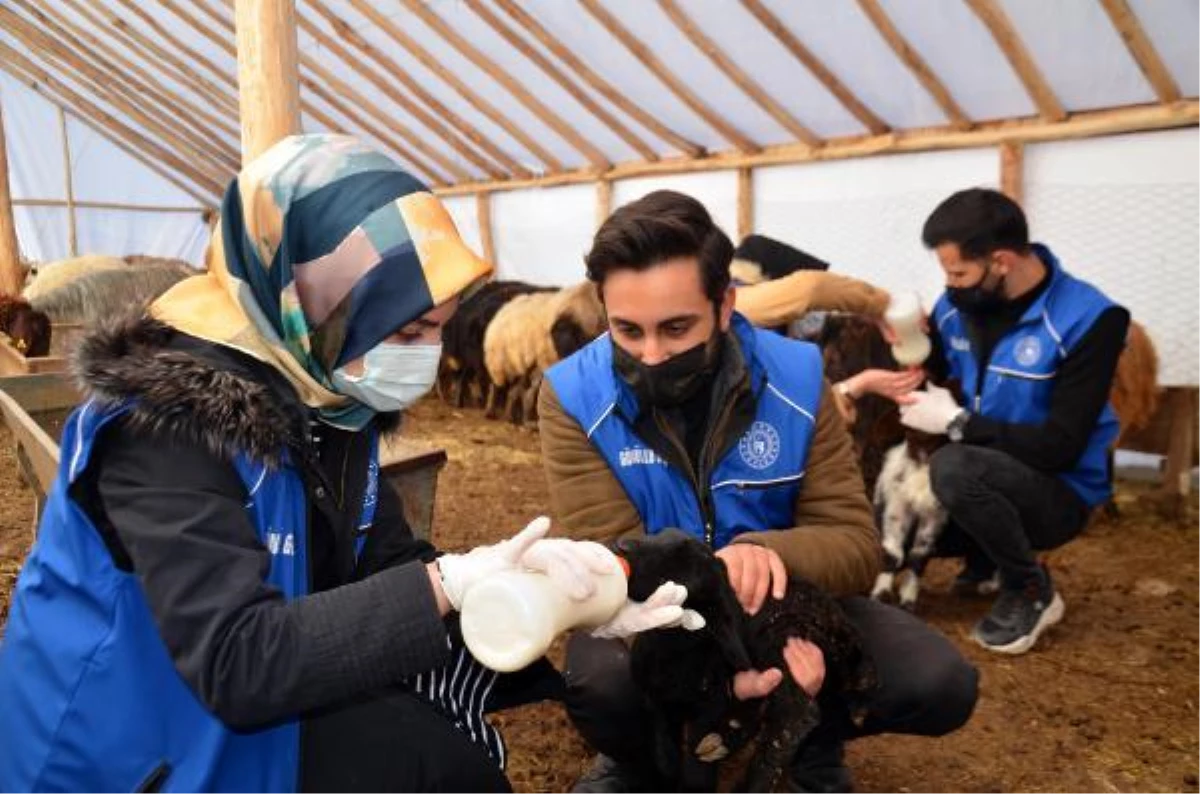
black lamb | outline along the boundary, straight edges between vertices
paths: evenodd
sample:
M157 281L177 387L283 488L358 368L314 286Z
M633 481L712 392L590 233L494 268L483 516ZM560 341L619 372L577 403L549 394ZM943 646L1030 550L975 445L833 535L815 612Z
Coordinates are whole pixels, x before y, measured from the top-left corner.
M858 633L834 598L804 579L791 578L784 599L769 598L755 616L748 616L737 600L722 561L701 542L677 530L667 530L652 536L620 540L616 549L630 563L629 598L642 601L668 579L688 588L687 607L700 612L707 625L697 632L669 628L639 634L631 651L632 674L655 719L654 763L665 782L682 790L715 790L718 761L757 735L758 742L738 791L773 791L784 781L788 766L802 742L820 721L820 706L788 676L782 652L789 638L800 637L817 645L824 655L826 675L822 693L843 693L853 709L876 684L875 668L863 652ZM733 697L732 684L735 672L775 667L785 672L784 681L767 698L740 702Z

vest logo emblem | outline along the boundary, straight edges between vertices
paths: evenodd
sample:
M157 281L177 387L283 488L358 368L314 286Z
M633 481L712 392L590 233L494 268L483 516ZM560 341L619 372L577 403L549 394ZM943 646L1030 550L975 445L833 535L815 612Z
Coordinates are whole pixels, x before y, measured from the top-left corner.
M964 337L955 335L950 337L950 346L953 350L961 352L968 352L971 350L969 340Z
M1018 340L1014 349L1014 357L1017 363L1023 366L1027 367L1035 365L1042 358L1042 346L1040 341L1036 336L1028 335Z
M780 438L778 432L770 423L756 420L739 442L738 448L741 458L747 465L756 470L762 470L768 468L778 460L780 452Z

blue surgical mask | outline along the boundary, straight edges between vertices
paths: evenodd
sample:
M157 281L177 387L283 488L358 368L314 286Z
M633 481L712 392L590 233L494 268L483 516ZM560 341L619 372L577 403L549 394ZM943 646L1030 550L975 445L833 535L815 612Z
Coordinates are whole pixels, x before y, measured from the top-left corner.
M356 377L339 368L333 372L333 384L337 392L354 399L378 412L393 412L408 409L430 390L436 380L442 348L441 344L407 344L381 343L366 354L362 373Z

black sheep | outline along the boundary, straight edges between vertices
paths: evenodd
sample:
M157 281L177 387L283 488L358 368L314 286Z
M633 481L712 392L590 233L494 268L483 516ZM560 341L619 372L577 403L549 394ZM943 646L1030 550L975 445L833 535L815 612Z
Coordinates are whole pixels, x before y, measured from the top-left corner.
M466 403L468 392L473 385L478 392L480 405L485 400L490 386L483 358L483 341L487 326L502 306L517 295L552 290L518 281L493 281L484 284L463 301L454 315L443 327L443 353L439 376L439 390L445 400L460 408Z
M677 530L666 530L653 536L619 541L617 550L630 563L629 598L642 601L668 579L688 587L687 606L703 615L707 625L696 633L674 628L639 634L631 651L632 675L655 717L655 763L663 778L685 790L714 790L718 760L757 734L757 748L738 791L771 791L780 785L799 746L820 721L820 706L788 676L782 652L789 638L799 637L818 645L825 658L826 674L823 692L844 694L852 705L875 686L875 669L863 652L859 635L835 600L807 580L792 578L783 600L768 598L756 616L747 615L737 600L722 561L703 543ZM731 693L735 672L776 668L785 671L784 681L766 699L738 702Z

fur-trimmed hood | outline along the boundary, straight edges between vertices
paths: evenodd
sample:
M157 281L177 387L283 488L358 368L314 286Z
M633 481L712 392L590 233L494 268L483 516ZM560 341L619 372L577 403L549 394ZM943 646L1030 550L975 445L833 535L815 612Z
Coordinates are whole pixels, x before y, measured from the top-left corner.
M307 443L307 411L288 382L268 366L235 351L187 336L145 315L121 319L91 332L80 343L72 358L72 372L85 397L108 406L132 400L133 406L125 421L157 433L164 433L186 443L200 444L222 459L231 460L240 452L277 466L286 448L297 448Z

